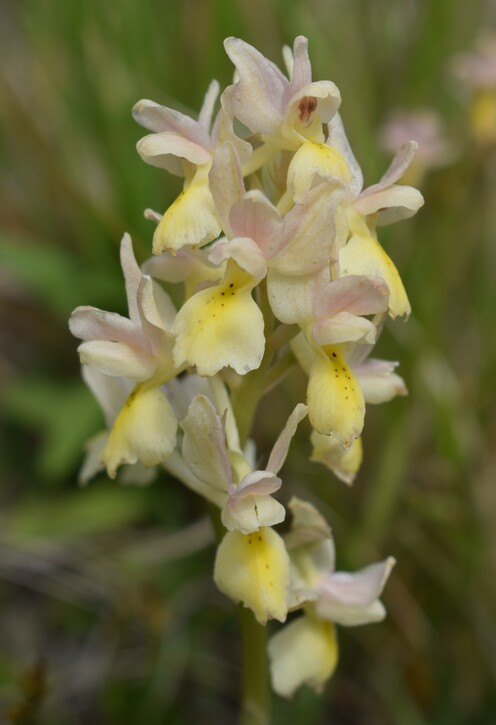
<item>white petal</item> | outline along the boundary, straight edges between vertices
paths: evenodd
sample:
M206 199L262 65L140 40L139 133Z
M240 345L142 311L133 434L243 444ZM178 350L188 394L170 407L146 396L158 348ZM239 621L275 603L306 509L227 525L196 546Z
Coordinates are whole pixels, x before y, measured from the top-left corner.
M157 279L170 283L186 282L194 288L196 285L195 280L202 283L216 281L224 275L225 270L211 263L207 257L209 250L185 247L174 254L166 251L159 256L153 256L142 265L143 272Z
M370 623L382 621L386 615L386 611L383 604L380 600L376 600L370 604L363 606L344 604L330 598L319 597L315 605L318 616L328 621L344 626L360 626Z
M370 604L380 596L395 562L394 558L390 557L386 560L368 566L352 574L347 572L334 572L326 579L323 585L323 592L326 596L330 596L344 604L365 606Z
M179 135L169 132L161 132L148 135L139 140L136 147L139 154L143 161L160 168L164 168L173 174L182 175L182 165L175 159L185 159L196 166L208 163L211 159L211 151Z
M263 253L257 244L250 238L241 238L237 237L229 241L225 240L217 243L213 246L209 256L209 260L218 266L229 259L235 260L236 264L247 272L255 279L260 280L264 278L267 272L267 262Z
M347 626L356 626L382 620L386 613L383 605L378 598L396 561L391 557L384 561L365 568L354 574L342 572L335 572L322 583L321 594L316 604L316 610L319 616L333 622Z
M150 343L157 362L157 371L161 371L162 383L177 373L172 360L172 350L174 342L174 338L170 330L174 321L176 313L171 301L167 294L149 277L144 276L138 295L140 313L144 330Z
M122 378L106 375L95 368L83 364L81 371L83 379L97 400L103 412L107 426L110 428L122 407L132 390L133 386L131 382Z
M411 162L418 148L418 145L416 141L409 141L400 148L396 154L390 166L376 186L385 188L394 184L403 176Z
M144 99L135 104L133 108L133 117L139 124L156 133L167 132L175 133L207 149L210 148L210 139L206 130L196 121L188 116L177 111L160 105L150 100Z
M283 221L277 210L260 190L253 190L246 193L232 208L229 215L230 225L236 237L247 237L253 239L264 255L268 259L276 253L282 241Z
M140 327L130 320L116 313L109 312L88 306L82 306L75 309L69 321L69 329L74 336L87 342L95 340L124 343L138 348L142 347L146 352L147 345Z
M293 517L290 530L285 536L286 546L291 550L310 544L319 543L331 538L331 530L327 522L313 504L293 496L288 505ZM334 570L334 556L332 551L332 558L327 562L326 573Z
M303 87L311 83L312 77L312 71L308 53L308 39L303 36L296 36L293 46L293 52L291 56L292 64L290 84L286 90L284 99L286 104L292 96Z
M424 200L421 193L416 189L409 186L396 185L387 188L378 190L375 194L360 195L355 203L355 209L365 216L379 212L378 224L383 226L389 224L411 217L423 206Z
M277 67L249 44L237 38L229 37L224 42L224 46L229 57L236 67L239 75L239 80L225 91L222 98L223 104L229 114L236 117L252 131L271 135L277 133L283 119L283 113L282 100L284 92L289 85L288 81Z
M298 403L290 415L284 427L272 449L267 466L267 471L278 473L282 467L286 458L291 440L295 434L298 425L306 416L309 410L305 404Z
M216 149L209 175L209 185L217 213L223 229L228 238L236 236L230 224L230 212L232 208L242 197L245 191L239 156L235 146L230 142L225 142Z
M372 344L375 342L377 329L374 324L368 319L351 314L347 312L340 312L328 319L318 320L312 327L312 337L316 344L320 346L330 345L363 340Z
M281 479L277 477L274 473L268 470L256 470L245 475L239 483L231 497L239 499L249 496L262 496L274 493L281 487L282 483Z
M205 95L199 115L198 122L208 133L212 120L214 106L219 94L220 88L219 83L214 79L210 84Z
M157 364L154 358L123 343L103 341L91 341L82 343L78 348L81 364L95 367L103 373L107 375L124 377L136 381L142 381L152 377Z
M279 321L288 324L296 323L303 326L313 318L313 309L315 294L320 285L321 270L316 273L303 276L290 276L280 273L270 266L267 277L267 292L272 311Z
M358 195L362 189L363 185L363 175L360 167L353 153L345 132L340 114L336 113L332 119L328 126L329 136L326 143L336 149L346 160L351 174L350 185L350 190L354 195Z
M251 534L258 531L260 527L268 527L276 525L284 521L286 512L283 506L275 499L269 495L256 495L243 498L238 498L230 497L222 510L221 517L222 522L226 529L230 531L238 531L244 534Z
M253 155L253 147L249 142L237 136L234 130L233 118L226 113L225 109L221 107L217 115L212 132L212 141L215 149L227 142L232 144L236 151L242 164L247 163Z
M180 377L176 377L167 382L165 387L167 397L173 408L177 418L181 420L186 417L190 405L194 397L201 395L208 397L212 395L210 386L208 380L197 375L188 374Z
M327 183L323 183L308 193L301 203L296 204L284 219L284 240L280 250L271 262L271 266L280 273L295 276L317 273L324 268L328 268L331 261L333 240L335 235L334 214L337 205L341 199L340 192L333 191Z
M344 278L334 280L321 288L316 296L314 308L315 315L320 318L333 316L340 312L347 312L356 315L367 315L385 311L388 307L388 288L384 280L379 277L360 275L351 275Z
M120 261L125 280L126 293L128 305L129 317L136 325L140 325L140 317L137 302L137 296L142 277L141 271L135 257L132 245L132 241L130 235L126 233L121 240L120 251Z
M408 394L404 381L400 376L394 373L394 369L398 363L392 363L384 361L370 359L353 368L362 389L366 402L375 404L387 402L398 395L403 396Z
M192 472L201 480L220 490L227 491L232 478L231 469L226 448L224 430L221 419L217 414L214 407L208 398L203 395L197 395L189 407L187 417L181 422L181 426L185 433L182 448L184 460Z

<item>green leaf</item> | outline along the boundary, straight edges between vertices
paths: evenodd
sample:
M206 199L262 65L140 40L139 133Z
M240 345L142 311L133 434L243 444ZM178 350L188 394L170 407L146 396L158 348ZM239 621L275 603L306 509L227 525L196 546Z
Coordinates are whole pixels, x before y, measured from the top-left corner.
M26 427L41 432L41 448L36 466L43 477L59 479L75 468L77 464L82 458L85 442L103 427L103 420L97 404L81 381L59 382L42 378L24 378L6 391L3 401L4 414Z
M108 271L84 267L85 262L61 248L38 241L14 236L2 236L0 240L0 265L18 282L59 317L67 318L75 307L88 301L88 291L91 291L92 304L105 306L105 304L124 300L124 290L120 280L110 275Z

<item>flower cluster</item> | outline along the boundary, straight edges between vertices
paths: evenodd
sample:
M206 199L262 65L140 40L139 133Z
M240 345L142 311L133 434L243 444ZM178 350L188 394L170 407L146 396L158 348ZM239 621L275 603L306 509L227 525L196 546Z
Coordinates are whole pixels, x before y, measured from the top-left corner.
M322 463L351 485L362 460L361 438L366 407L407 393L402 379L395 373L396 364L370 357L386 318L409 316L410 304L396 267L377 239L377 227L414 215L424 201L416 189L398 183L414 156L416 143L403 145L380 181L364 189L362 173L348 142L339 113L340 93L332 81L313 81L306 39L300 36L283 52L288 76L244 41L229 37L224 46L236 69L235 82L223 91L217 113L218 83L211 83L197 120L146 99L133 108L134 118L150 132L137 143L142 160L185 178L183 191L163 214L148 209L145 215L156 223L152 258L139 268L127 234L121 242L121 260L128 300L129 318L86 306L74 310L69 329L82 341L79 352L85 379L103 407L108 429L91 441L82 474L84 482L104 467L112 478L122 465L127 481L146 482L159 464L218 508L225 533L218 547L214 572L215 583L228 597L250 608L261 625L274 618L284 623L290 610L304 611L270 640L269 652L274 690L289 697L303 682L319 689L335 668L337 653L334 624L357 625L382 619L386 613L378 598L394 562L391 558L353 574L334 572L334 548L329 527L310 502L290 500L291 524L283 536L274 528L286 519L286 509L276 496L283 485L279 475L298 424L308 415L313 460ZM262 470L248 435L259 399L283 378L292 365L299 365L308 379L306 401L297 401ZM176 310L160 282L183 285L183 304Z

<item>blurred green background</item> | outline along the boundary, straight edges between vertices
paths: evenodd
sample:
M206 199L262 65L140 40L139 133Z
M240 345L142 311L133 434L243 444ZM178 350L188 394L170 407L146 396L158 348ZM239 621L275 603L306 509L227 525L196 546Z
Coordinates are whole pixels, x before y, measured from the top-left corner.
M420 184L427 203L416 218L385 229L381 238L400 269L415 312L408 323L389 323L376 353L399 362L411 396L367 411L364 466L351 490L309 459L308 431L301 431L285 469L285 491L311 497L328 517L337 541L339 568L357 568L390 554L399 561L383 597L390 614L384 624L339 631L342 661L322 697L303 689L291 704L276 700L274 723L487 725L496 722L496 333L496 154L494 145L477 143L470 132L470 95L460 91L449 70L453 54L473 48L477 37L496 28L496 2L444 0L122 0L110 3L46 0L2 0L0 32L0 266L1 483L0 498L0 722L58 724L236 722L240 662L236 613L211 582L214 545L201 501L164 476L147 488L124 487L101 476L83 490L76 485L85 440L103 427L100 411L80 379L75 340L68 334L67 319L73 307L85 303L125 313L125 301L117 250L123 231L131 232L140 262L150 254L153 225L142 218L145 206L163 211L179 190L179 180L141 162L133 147L144 132L131 120L130 107L142 97L196 113L211 77L230 83L233 70L221 44L227 35L239 35L281 65L281 47L299 34L308 35L315 79L333 79L343 93L342 117L368 184L379 179L390 159L379 147L379 130L393 110L427 108L439 113L453 151L451 161L425 175ZM284 392L269 401L271 416L262 414L256 435L261 453L267 451L287 412L287 398L303 394L303 376L291 375Z

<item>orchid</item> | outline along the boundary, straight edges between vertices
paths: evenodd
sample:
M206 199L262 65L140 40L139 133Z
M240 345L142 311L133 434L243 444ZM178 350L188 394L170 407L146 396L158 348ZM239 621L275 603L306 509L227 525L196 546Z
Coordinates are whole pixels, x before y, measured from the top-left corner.
M143 161L184 177L184 190L163 215L147 209L144 215L156 223L152 257L138 266L128 234L121 241L121 259L128 304L128 317L90 307L77 307L69 322L72 333L82 341L78 348L84 378L102 407L107 428L90 441L81 477L84 482L104 467L113 479L120 465L126 466L120 480L150 481L160 467L207 502L218 540L212 577L220 592L241 605L245 647L263 658L257 627L273 620L284 623L290 611L303 612L270 638L268 649L274 691L289 698L304 682L319 691L336 668L338 657L336 626L352 626L383 619L386 612L379 598L395 560L389 558L352 574L336 571L334 544L328 524L314 506L294 497L289 504L292 519L288 529L286 506L293 480L279 476L300 423L308 414L312 462L321 463L350 485L362 464L366 405L385 402L407 391L394 363L376 359L370 354L389 317L408 316L411 307L398 271L378 241L379 227L413 215L424 202L418 190L398 183L412 161L417 145L409 140L398 152L380 182L363 189L363 174L354 156L339 115L340 93L332 81L313 81L306 37L300 36L283 52L288 76L242 39L228 38L224 46L236 69L235 81L223 91L214 121L219 85L212 81L197 119L145 99L133 108L135 119L151 132L137 143ZM305 403L288 386L289 412L264 466L256 458L260 404L297 364L308 378ZM245 700L266 707L259 692L245 692ZM176 307L164 289L177 284Z
M218 83L214 80L209 87L197 121L173 109L167 108L147 99L139 101L133 108L133 115L136 121L153 132L138 141L137 149L142 159L152 165L163 168L176 175L185 176L185 189L162 217L154 234L153 252L159 254L165 249L176 251L185 245L202 245L217 237L221 229L214 207L208 183L208 173L210 169L216 144L227 138L231 139L245 156L250 153L250 145L235 137L228 121L221 112L211 130L213 112L219 89Z
M322 350L311 344L301 333L290 342L292 349L300 364L309 377L307 393L307 404L309 408L309 419L316 432L322 436L333 438L341 447L343 454L351 447L361 434L363 429L366 403L375 404L389 401L397 395L406 395L406 388L403 381L394 371L398 364L380 360L366 359L373 346L359 341L324 346ZM325 448L329 450L330 460L336 457L331 453L335 443L324 444L324 438L314 436L322 455ZM361 457L355 447L355 462L361 461Z
M224 491L226 495L226 502L222 510L221 520L228 531L238 531L244 534L254 533L261 527L272 526L282 522L285 517L284 507L271 496L282 486L282 481L277 475L285 460L291 439L295 433L297 425L307 413L306 405L298 404L288 419L285 427L273 447L266 469L253 471L246 458L237 446L230 450L226 447L224 426L221 418L208 398L200 395L194 399L181 426L185 434L183 441L183 458L191 471L208 485Z
M337 277L352 275L368 275L379 276L387 283L390 293L389 313L393 317L410 314L410 305L401 280L394 264L378 242L375 230L376 226L390 224L415 214L424 202L421 194L412 187L400 185L396 183L406 171L416 151L417 144L413 141L406 144L399 150L388 169L378 183L362 191L363 177L345 135L340 118L336 116L329 125L329 133L326 144L306 144L295 154L288 172L288 182L296 198L307 192L314 184L349 179L349 197L343 208L344 215L341 219L341 233L335 240L336 264Z
M341 98L337 87L330 81L312 82L312 71L308 53L308 40L299 35L294 41L293 52L285 53L290 65L290 81L286 78L276 66L248 44L238 38L228 38L225 42L225 48L238 73L238 80L224 91L222 98L223 106L230 117L236 117L253 132L262 134L263 139L276 147L293 149L309 138L316 141L323 140L322 124L330 121L340 105Z
M395 561L391 556L382 562L371 565L353 574L335 571L335 550L330 530L322 516L312 505L294 497L289 505L293 515L292 527L285 538L291 561L291 594L293 606L305 606L304 615L285 627L270 640L268 648L274 689L281 695L290 696L301 684L306 683L318 691L333 672L337 660L337 647L333 625L356 626L384 619L386 613L379 597Z
M126 234L121 243L121 263L125 278L130 318L91 307L78 307L73 313L69 323L72 334L83 340L78 349L81 363L97 370L101 373L133 382L132 389L114 422L101 456L110 476L115 477L118 466L122 463L135 463L139 461L147 466L154 466L167 458L174 448L177 423L172 409L160 387L179 372L172 360L172 338L170 327L175 315L175 310L168 296L147 277L143 275L135 260L130 237Z
M194 399L181 426L184 430L183 458L192 473L209 486L224 493L225 501L221 513L221 520L227 531L218 549L215 566L214 579L220 590L236 601L241 601L253 611L258 621L264 624L269 617L284 621L287 610L287 593L289 585L289 560L281 538L272 528L285 519L285 508L271 495L281 488L282 482L277 475L285 460L291 440L298 424L306 414L306 405L297 405L273 447L265 470L251 470L251 466L236 444L232 450L226 447L224 424L209 399L200 395Z

